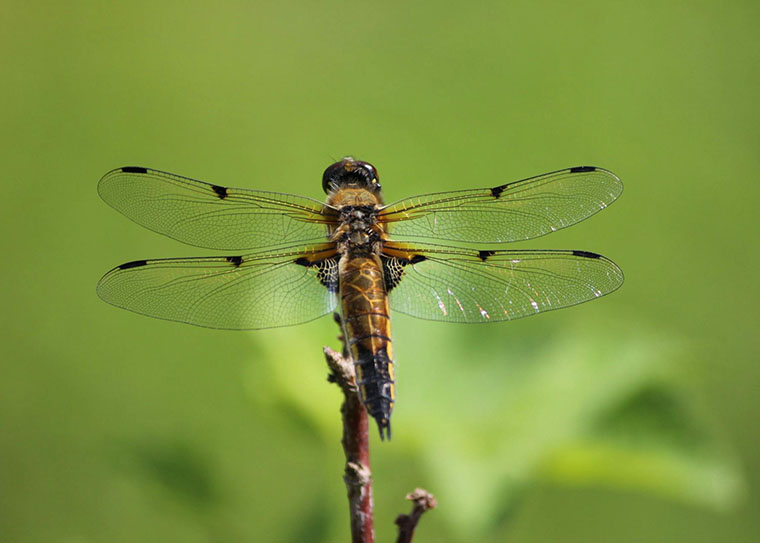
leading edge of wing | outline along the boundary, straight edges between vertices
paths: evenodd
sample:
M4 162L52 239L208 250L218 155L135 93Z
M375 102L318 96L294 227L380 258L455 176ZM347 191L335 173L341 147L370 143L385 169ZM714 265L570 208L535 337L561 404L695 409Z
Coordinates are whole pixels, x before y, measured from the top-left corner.
M216 185L151 168L129 166L112 170L104 175L98 183L98 193L106 203L138 224L156 232L190 245L213 249L236 251L279 247L286 245L322 242L326 236L326 225L333 221L335 210L320 201L293 194L234 188Z
M624 274L613 261L601 255L587 251L569 250L474 250L432 245L410 244L389 244L384 252L384 266L392 309L421 319L462 323L477 323L505 321L567 307L595 299L615 291L623 284Z
M606 208L622 194L623 186L619 178L609 170L591 166L580 166L560 170L493 187L426 194L403 199L383 207L380 212L379 220L387 225L391 237L399 239L439 239L472 243L502 243L535 238L575 224Z
M219 257L156 259L140 260L126 263L112 269L101 278L96 289L100 298L111 304L143 315L216 329L250 330L293 325L310 321L332 312L337 305L337 260L334 256L334 247L326 246L280 253L257 253L246 255Z

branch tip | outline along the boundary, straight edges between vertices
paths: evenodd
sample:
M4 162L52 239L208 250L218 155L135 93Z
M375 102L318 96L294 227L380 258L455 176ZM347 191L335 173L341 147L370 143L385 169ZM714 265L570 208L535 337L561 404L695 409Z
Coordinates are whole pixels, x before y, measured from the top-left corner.
M395 522L399 528L397 543L411 543L417 525L423 513L437 506L437 502L434 496L424 489L418 488L412 492L407 494L406 498L414 503L411 513L409 515L401 514L396 518Z
M425 509L423 512L437 507L437 501L434 496L434 495L423 489L419 488L406 495L406 499L414 502L415 506Z
M356 390L354 367L350 360L345 357L340 353L328 347L326 345L323 349L328 366L331 371L328 381L337 383L346 395L353 394Z

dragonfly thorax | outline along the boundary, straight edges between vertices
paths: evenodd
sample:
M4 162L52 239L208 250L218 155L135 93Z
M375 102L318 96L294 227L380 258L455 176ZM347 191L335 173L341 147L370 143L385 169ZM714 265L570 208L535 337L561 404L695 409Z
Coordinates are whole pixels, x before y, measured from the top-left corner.
M367 205L361 205L357 206L349 205L345 205L340 210L340 221L345 224L349 224L353 227L369 226L377 223L377 209L375 206Z
M373 206L360 205L356 206L346 205L340 208L340 225L333 234L333 240L338 244L339 250L342 254L366 254L380 251L383 235L383 230L379 225L377 219L377 208Z

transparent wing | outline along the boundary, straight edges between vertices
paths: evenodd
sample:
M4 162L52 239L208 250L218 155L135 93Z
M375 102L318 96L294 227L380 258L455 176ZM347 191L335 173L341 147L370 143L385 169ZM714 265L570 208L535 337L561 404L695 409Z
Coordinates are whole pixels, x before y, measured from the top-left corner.
M423 319L461 323L477 323L510 320L577 304L603 296L619 288L623 282L623 273L612 261L600 255L583 251L537 251L523 250L481 251L428 245L396 246L389 244L383 258L391 308L402 313Z
M323 242L327 235L326 225L334 217L333 211L319 201L295 195L223 187L156 170L139 167L125 167L110 171L99 181L98 192L104 201L140 225L188 244L208 248L226 250L244 250L289 245Z
M600 168L584 166L561 170L496 187L429 194L408 198L387 206L380 212L380 221L385 223L392 239L423 239L435 238L454 241L492 243L510 242L538 237L584 220L612 203L622 192L622 183L615 174Z
M293 325L309 321L333 311L337 304L337 259L333 257L334 249L317 248L287 252L224 257L142 260L124 264L108 272L98 283L97 293L105 301L116 306L149 316L212 328L233 329L257 329Z

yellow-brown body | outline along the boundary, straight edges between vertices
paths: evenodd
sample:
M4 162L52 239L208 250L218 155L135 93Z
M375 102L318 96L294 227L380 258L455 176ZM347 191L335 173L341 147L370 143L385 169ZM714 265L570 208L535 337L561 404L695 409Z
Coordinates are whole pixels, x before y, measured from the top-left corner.
M340 272L340 293L345 335L354 363L356 378L362 400L370 415L377 420L382 437L384 431L390 437L390 416L395 398L389 306L380 259L376 254L351 258L345 257L341 259Z
M345 338L353 359L360 396L369 414L376 419L382 436L390 437L390 418L395 398L389 303L380 253L386 236L382 226L376 220L377 210L381 203L379 195L363 188L342 188L329 195L328 204L339 210L341 218L339 226L330 233L332 240L336 242L339 254L339 289Z

